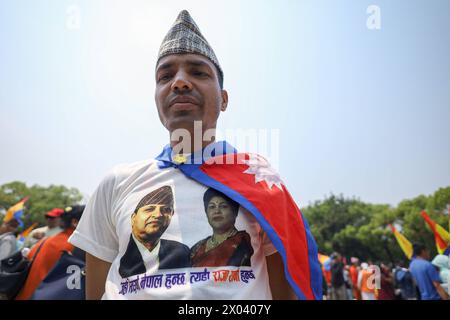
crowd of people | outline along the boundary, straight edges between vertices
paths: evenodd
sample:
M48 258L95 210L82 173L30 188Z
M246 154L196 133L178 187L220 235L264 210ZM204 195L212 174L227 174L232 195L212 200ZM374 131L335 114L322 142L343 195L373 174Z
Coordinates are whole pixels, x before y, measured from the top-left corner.
M61 260L64 253L77 257L80 260L81 266L84 262L84 253L69 243L68 239L74 231L79 221L84 210L85 205L75 205L64 208L66 209L54 208L45 214L46 222L45 226L35 229L24 239L18 238L19 221L14 218L2 223L0 227L0 261L13 256L16 252L20 252L27 260L31 262L25 281L20 286L20 290L13 296L17 300L39 299L35 292L40 288L45 287L45 280ZM55 290L53 286L53 288L56 300L58 296L64 293L60 290ZM0 299L11 299L11 297L0 296Z
M323 291L324 299L333 300L449 300L448 284L450 276L449 256L439 254L430 262L430 252L421 244L413 244L413 257L407 267L400 262L394 263L373 263L372 261L362 262L357 257L345 258L335 251L322 265L323 279Z
M422 244L413 244L413 257L407 267L400 262L395 264L385 263L361 262L359 258L353 257L347 259L337 252L331 254L329 258L322 263L323 281L323 297L327 300L449 300L448 282L450 277L449 256L440 254L436 256L430 261L430 253ZM15 298L19 300L39 298L38 289L45 283L46 279L58 263L64 252L71 254L84 261L84 253L67 241L75 229L84 210L84 205L76 205L63 209L55 208L45 214L46 226L35 229L24 239L18 239L19 220L12 219L3 223L0 227L0 261L19 251L32 262L28 275ZM59 290L55 295L62 294Z

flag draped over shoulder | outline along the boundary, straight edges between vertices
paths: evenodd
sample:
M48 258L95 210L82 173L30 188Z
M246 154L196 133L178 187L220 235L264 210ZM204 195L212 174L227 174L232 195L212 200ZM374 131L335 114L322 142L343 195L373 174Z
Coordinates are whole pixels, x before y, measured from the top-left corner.
M185 175L205 185L216 189L229 197L253 214L276 248L283 259L286 278L299 299L317 300L322 299L322 278L318 255L317 245L311 233L307 222L277 173L273 170L265 159L259 156L245 153L230 153L212 157L200 165L190 164L182 164L178 167Z
M413 255L413 247L411 242L392 225L390 223L389 226L391 229L393 233L403 252L404 252L408 259L411 259Z
M19 223L20 227L23 227L23 223L21 219L23 215L24 211L24 205L27 200L28 200L28 196L9 208L6 213L3 221L6 222L10 221L12 219L16 219Z
M445 230L445 229L430 218L426 212L427 211L422 211L421 214L422 217L430 227L434 235L436 244L437 250L439 254L449 254L450 248L449 250L450 242L450 233Z

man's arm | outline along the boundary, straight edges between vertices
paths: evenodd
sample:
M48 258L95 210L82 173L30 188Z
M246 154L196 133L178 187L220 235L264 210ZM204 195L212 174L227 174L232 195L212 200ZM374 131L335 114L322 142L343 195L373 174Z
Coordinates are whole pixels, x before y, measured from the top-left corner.
M433 281L433 284L435 287L442 300L448 300L449 298L449 296L442 287L439 281Z
M112 264L93 256L86 252L86 300L100 300L103 294L104 294L107 275Z
M297 298L285 276L284 267L282 259L279 253L276 253L266 257L269 279L270 287L272 294L273 300L297 300Z

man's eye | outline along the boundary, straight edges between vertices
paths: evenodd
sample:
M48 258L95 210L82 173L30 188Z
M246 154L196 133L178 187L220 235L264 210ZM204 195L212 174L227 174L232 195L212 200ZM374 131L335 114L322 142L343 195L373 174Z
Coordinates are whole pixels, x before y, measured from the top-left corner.
M158 80L159 81L165 81L169 80L171 76L169 75L171 74L163 74L165 75L161 75Z
M196 76L198 76L203 77L208 75L207 73L200 71L195 71L192 73Z
M162 207L161 210L162 213L165 214L171 214L173 210L173 208L171 207Z
M154 211L156 208L156 206L149 206L147 209L147 211Z

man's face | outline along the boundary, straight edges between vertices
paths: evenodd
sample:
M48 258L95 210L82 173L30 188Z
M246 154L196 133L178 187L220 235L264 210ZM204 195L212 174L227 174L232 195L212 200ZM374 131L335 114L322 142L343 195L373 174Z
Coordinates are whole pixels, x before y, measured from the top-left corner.
M60 224L60 218L58 217L52 217L46 216L47 226L51 229L59 226Z
M157 65L155 77L156 82L155 99L160 119L163 125L171 132L176 129L180 128L191 129L194 121L202 121L202 125L204 130L216 127L217 120L220 111L225 111L228 101L228 97L226 91L221 89L218 80L217 70L213 63L207 58L201 55L193 54L173 54L162 58Z
M150 204L142 207L135 213L133 213L132 218L132 230L133 234L139 241L143 242L154 241L162 235L169 225L174 212L173 207L160 204Z
M0 227L0 234L1 234L9 232L13 232L13 233L17 232L18 228L19 228L18 223L14 222L4 222Z
M207 215L208 221L214 231L222 233L227 231L234 227L236 216L228 202L224 198L217 196L212 197L207 206Z

